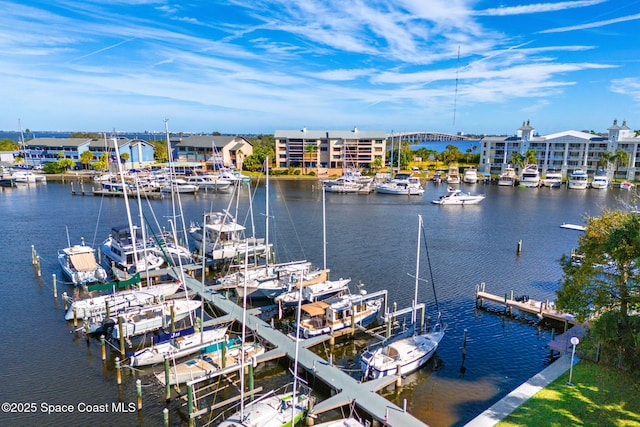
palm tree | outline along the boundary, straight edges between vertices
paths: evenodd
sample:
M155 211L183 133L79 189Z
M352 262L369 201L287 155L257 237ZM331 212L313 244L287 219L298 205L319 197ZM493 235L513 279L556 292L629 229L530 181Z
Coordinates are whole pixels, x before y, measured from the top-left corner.
M607 169L609 169L610 163L612 160L614 156L614 154L608 151L605 151L600 154L599 162L598 160L598 166Z
M310 143L304 145L303 152L303 165L306 173L307 165L308 163L310 167L312 163L317 163L317 145Z
M616 170L615 168L616 175L621 165L628 166L629 160L629 154L625 151L622 149L617 149L614 156L613 156L611 160L615 161L616 165Z
M525 159L523 155L519 152L515 151L511 153L510 161L514 166L519 167L523 167L525 163Z
M525 164L537 164L537 159L535 150L531 149L528 149L525 156Z

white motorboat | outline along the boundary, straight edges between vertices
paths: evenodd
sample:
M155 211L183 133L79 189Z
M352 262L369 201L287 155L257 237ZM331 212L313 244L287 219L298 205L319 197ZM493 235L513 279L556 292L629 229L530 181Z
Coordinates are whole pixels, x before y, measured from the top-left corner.
M351 326L353 323L365 327L374 321L378 316L383 304L383 298L378 294L367 295L364 290L362 295L358 295L350 294L332 297L326 300L316 302L302 305L303 318L299 321L299 337L306 338L331 333Z
M514 186L518 178L515 170L512 166L507 166L500 175L498 179L498 186Z
M567 187L570 189L574 189L583 190L588 188L588 177L587 172L581 169L577 169L572 172L568 181Z
M110 236L103 242L101 247L105 262L110 263L117 268L132 274L136 273L160 268L164 263L164 259L158 255L158 249L156 245L144 238L141 228L135 225L131 227L127 226L118 226L112 228Z
M598 189L607 189L609 185L609 179L607 173L605 169L599 168L594 174L594 176L591 182L591 188Z
M203 353L208 352L211 346L220 345L226 341L226 336L228 329L228 325L223 325L215 328L199 331L195 331L193 327L168 334L164 334L153 337L153 345L135 352L130 357L130 366L147 366L161 363L167 358L174 360L200 352Z
M525 166L518 181L518 186L525 188L535 188L539 187L540 183L540 173L537 166L538 165L530 164Z
M407 173L398 173L394 178L386 182L381 183L376 186L375 189L377 193L399 195L423 195L424 189L419 178Z
M554 188L559 188L562 184L562 172L558 170L548 169L544 177L541 181L542 185L547 187Z
M92 247L84 245L76 245L58 250L58 260L65 277L75 286L81 286L98 282L104 282L107 278L107 273L105 269L97 263L95 250Z
M626 180L620 183L620 189L625 190L630 190L633 188L634 184L627 180Z
M212 212L205 215L204 220L204 225L192 223L189 232L198 250L202 250L203 244L203 239L205 239L204 245L207 256L215 261L219 260L232 259L242 256L247 252L249 258L266 254L270 245L265 244L265 239L249 237L245 237L245 227L237 223L234 217L226 211L221 212Z
M332 180L327 180L323 181L323 186L325 190L329 192L340 193L356 193L360 191L364 186L369 184L360 183L348 177L342 176Z
M218 191L227 191L233 185L232 181L222 178L218 175L212 174L203 175L191 176L187 178L187 183L190 184L197 185L200 189Z
M478 178L477 169L475 168L465 168L462 180L465 183L474 184L478 182Z
M444 331L440 323L438 314L438 321L434 327L425 332L421 333L417 320L417 304L419 276L419 267L422 226L422 216L419 214L418 239L416 262L415 291L415 298L412 305L411 327L412 335L407 337L406 335L371 350L365 350L361 357L361 369L365 379L373 379L395 374L406 375L420 368L432 357L444 335Z
M432 200L432 203L442 205L470 205L477 204L486 197L483 195L473 195L470 193L463 193L460 189L448 188L448 193L442 196L436 200Z
M459 173L459 169L457 165L453 165L455 166L450 166L446 175L445 181L450 185L455 185L460 184L461 181Z
M160 192L171 192L173 191L179 193L186 193L191 194L195 193L199 190L199 186L195 184L187 182L187 181L181 178L171 178L166 186L161 187Z

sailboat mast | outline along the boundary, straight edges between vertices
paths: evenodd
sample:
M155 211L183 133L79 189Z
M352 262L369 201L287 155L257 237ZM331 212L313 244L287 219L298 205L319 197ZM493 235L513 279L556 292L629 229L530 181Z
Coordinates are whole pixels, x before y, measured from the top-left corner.
M114 148L116 156L116 160L121 183L123 190L123 194L127 216L128 223L133 247L134 262L137 270L138 263L138 259L136 237L134 228L132 222L131 212L128 199L128 194L123 170L122 165L120 161L120 156L117 138L113 137Z
M414 299L412 304L413 308L412 313L412 321L414 328L414 333L417 319L416 309L418 302L418 296L419 274L420 248L421 239L422 217L421 215L418 215L418 231L417 242L416 261L415 284L415 288Z
M326 249L327 245L326 234L326 211L325 192L326 190L324 186L322 186L322 195L323 217L323 269L326 274L327 264L327 253Z
M270 216L269 195L269 157L267 156L265 160L265 172L266 176L265 183L265 192L266 196L265 207L266 216L265 231L265 243L266 259L265 263L268 268L270 261L269 236L269 228Z

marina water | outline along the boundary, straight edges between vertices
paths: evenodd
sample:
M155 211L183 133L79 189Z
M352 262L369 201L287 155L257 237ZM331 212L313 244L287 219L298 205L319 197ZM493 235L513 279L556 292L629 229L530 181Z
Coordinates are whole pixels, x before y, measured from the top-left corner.
M476 206L437 206L430 202L446 192L446 186L428 183L423 197L326 194L326 260L332 279L351 277L353 291L363 289L369 292L388 289L390 303L396 302L399 308L409 307L413 298L418 213L424 217L429 262L421 261L420 300L428 304L428 315L437 315L428 269L431 265L438 305L448 329L434 359L423 369L406 377L400 390L391 387L381 393L401 407L406 399L408 411L430 426L463 425L546 366L551 360L546 344L551 340L551 326L559 330L563 325L540 325L537 318L523 315L505 316L497 306L492 310L475 309L474 287L484 281L488 292L500 295L510 292L540 300L553 299L562 273L557 260L576 246L580 232L559 228L562 223L582 224L588 215L598 215L604 208L625 209L634 201L635 193L616 189L579 191L560 189L521 189L479 184L462 186L462 190L486 194L486 199ZM70 184L48 183L0 190L0 214L3 236L0 252L2 326L0 330L1 402L10 402L21 411L0 413L0 425L24 426L41 425L162 425L165 405L162 386L153 381L152 369L132 372L123 368L123 385L116 385L114 362L117 351L108 351L106 364L101 361L100 342L75 333L72 323L64 321L62 292L73 293L73 287L63 283L56 257L58 249L67 246L67 228L71 244L84 242L97 247L108 235L111 227L127 223L123 199L71 195ZM322 193L317 181L275 181L270 182L270 237L280 261L305 259L323 267L323 232ZM236 212L231 194L202 193L181 197L185 222L201 222L203 213L225 209ZM265 237L265 192L263 183L253 184L241 197L237 218L250 229L248 194L251 190L255 234ZM363 343L344 341L334 362L357 375L353 361ZM144 210L155 214L160 224L168 229L172 211L170 199L143 202ZM257 386L288 377L274 363L256 368ZM170 425L187 424L177 409L181 401L175 399L169 405ZM31 262L32 244L41 259L42 275L38 278ZM137 412L135 379L142 379L143 409ZM57 275L58 300L54 300L52 273ZM463 339L466 334L466 357L462 357ZM522 252L516 255L517 242L522 241Z

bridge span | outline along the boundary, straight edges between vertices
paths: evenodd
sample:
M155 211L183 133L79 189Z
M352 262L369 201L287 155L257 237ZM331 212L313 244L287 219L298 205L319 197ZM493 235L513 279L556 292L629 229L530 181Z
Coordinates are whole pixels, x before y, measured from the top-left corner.
M388 140L396 140L407 141L413 144L416 144L426 142L433 142L456 141L467 140L468 138L463 135L457 135L435 132L397 132L386 135Z

